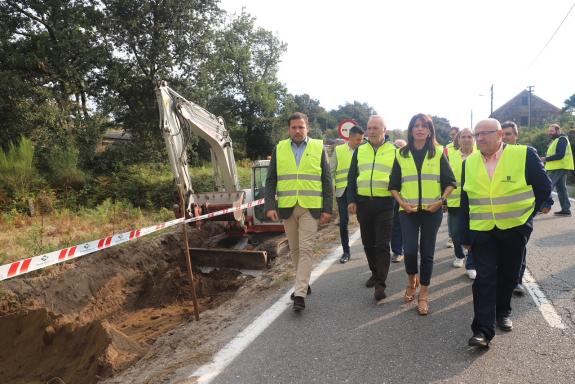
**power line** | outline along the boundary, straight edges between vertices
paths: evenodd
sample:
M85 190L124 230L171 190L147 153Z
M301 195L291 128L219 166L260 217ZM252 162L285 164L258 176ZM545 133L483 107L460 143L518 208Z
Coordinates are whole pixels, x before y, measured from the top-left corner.
M560 23L547 42L543 47L529 66L529 68L536 62L543 52L553 39L558 31L561 27L575 6L575 2L574 2L563 19Z

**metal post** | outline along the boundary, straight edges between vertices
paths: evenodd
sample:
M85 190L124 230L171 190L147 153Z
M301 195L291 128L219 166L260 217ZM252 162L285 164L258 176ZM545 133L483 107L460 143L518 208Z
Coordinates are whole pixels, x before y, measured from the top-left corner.
M493 85L492 83L490 90L490 116L488 117L492 117L493 111L493 99L494 93L493 89Z
M470 127L473 131L474 126L473 128L473 111L471 108L470 113Z
M528 89L528 129L532 128L531 127L531 100L532 88L533 90L534 86L529 86L527 87Z
M196 321L199 321L199 312L197 298L195 289L193 273L192 269L191 256L189 248L189 244L188 240L187 229L188 223L184 223L182 224L184 239L184 246L186 257L186 261L188 273L190 280L192 292L192 297L194 308L194 313ZM185 219L185 201L182 194L179 192L180 202L180 213Z

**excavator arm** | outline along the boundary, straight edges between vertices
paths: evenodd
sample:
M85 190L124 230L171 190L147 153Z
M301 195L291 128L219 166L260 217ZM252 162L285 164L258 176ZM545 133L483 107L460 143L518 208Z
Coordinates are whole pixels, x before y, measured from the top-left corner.
M160 128L167 148L169 161L173 172L178 191L185 199L186 211L189 216L195 216L194 207L203 207L203 211L211 211L229 205L236 206L242 204L246 192L241 191L233 150L232 141L226 128L223 119L214 115L198 105L186 99L168 86L165 81L158 81L156 89L156 95L159 108L160 120ZM187 152L187 146L192 135L196 135L206 141L210 147L216 192L198 194L194 192L188 168ZM243 212L235 212L234 219L243 223Z

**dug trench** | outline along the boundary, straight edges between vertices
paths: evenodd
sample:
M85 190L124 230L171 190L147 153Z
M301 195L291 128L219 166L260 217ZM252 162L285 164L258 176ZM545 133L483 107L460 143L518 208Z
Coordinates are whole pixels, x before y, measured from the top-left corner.
M190 284L180 229L176 228L160 235L128 244L2 283L0 295L0 337L4 345L0 350L0 375L2 383L32 384L37 383L81 383L166 382L173 372L184 365L207 362L214 352L213 347L205 347L214 336L233 322L238 313L247 309L254 298L284 289L293 274L287 254L280 254L268 269L255 278L232 270L214 270L210 273L202 273L194 268L194 281L199 303L200 321L195 322ZM189 247L203 247L208 239L222 229L214 224L190 231ZM318 254L336 239L337 228L332 223L318 232Z

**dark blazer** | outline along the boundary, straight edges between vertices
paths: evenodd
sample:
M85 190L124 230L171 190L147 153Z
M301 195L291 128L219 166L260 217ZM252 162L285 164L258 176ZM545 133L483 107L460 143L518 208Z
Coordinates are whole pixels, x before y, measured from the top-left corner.
M512 228L509 230L515 230L531 232L533 227L533 217L539 210L543 202L550 196L552 189L551 182L535 149L528 146L527 150L525 175L527 184L532 186L535 197L535 206L533 215L528 219L526 223L518 227ZM476 231L470 230L469 225L469 202L467 193L462 188L461 195L461 215L460 226L462 237L461 244L466 245L471 245ZM465 160L463 166L461 184L463 187L465 180Z
M266 180L265 191L265 212L272 210L277 210L281 219L286 219L290 217L294 208L278 208L276 199L277 181L277 173L276 146L272 154ZM319 219L322 212L331 214L333 207L333 185L326 153L324 148L322 152L321 166L322 170L321 178L322 182L322 190L323 204L322 208L314 209L309 209L310 213L315 219Z

